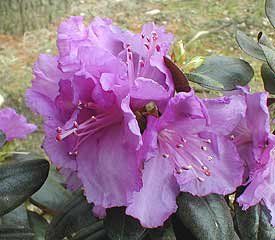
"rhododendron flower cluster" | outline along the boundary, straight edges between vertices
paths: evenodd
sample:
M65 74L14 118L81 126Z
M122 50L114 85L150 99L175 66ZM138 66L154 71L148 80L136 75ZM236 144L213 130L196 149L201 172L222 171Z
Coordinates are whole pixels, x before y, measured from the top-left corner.
M164 62L174 37L162 28L152 23L143 26L141 33L136 34L113 25L110 19L95 18L87 27L84 23L82 17L71 17L59 26L57 44L58 56L41 55L34 67L32 86L26 93L27 104L34 111L42 116L44 120L45 139L43 146L51 161L67 179L67 186L72 189L83 188L88 201L94 204L94 211L97 216L104 216L106 208L126 206L126 213L138 219L144 227L152 228L160 226L177 210L176 199L180 192L188 192L197 196L203 196L213 193L224 195L231 194L241 185L249 185L238 200L245 209L260 202L268 207L272 214L275 214L274 167L275 156L274 137L270 134L268 109L266 105L267 93L250 93L247 89L241 88L222 97L214 99L200 99L192 89L188 92L176 93L172 76ZM275 225L275 215L272 222Z

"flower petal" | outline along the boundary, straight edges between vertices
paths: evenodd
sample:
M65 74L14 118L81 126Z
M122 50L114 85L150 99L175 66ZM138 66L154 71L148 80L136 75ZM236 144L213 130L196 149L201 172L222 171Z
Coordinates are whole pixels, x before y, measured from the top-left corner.
M246 105L245 98L242 96L238 95L234 95L229 97L224 97L213 99L204 99L203 101L206 107L211 120L211 128L215 129L215 131L221 133L219 134L227 135L231 133L234 129L238 125L242 118L244 118L246 113Z
M9 108L5 108L0 110L0 130L4 132L6 136L7 141L10 141L16 138L23 139L27 137L27 135L31 133L37 129L35 125L27 123L27 121L25 117L16 113L14 109Z
M216 136L211 139L212 143L207 149L209 155L206 156L203 150L198 147L193 149L192 154L196 159L200 159L209 170L209 175L199 175L200 179L197 178L191 170L184 171L183 173L179 174L176 173L175 175L180 186L181 191L190 193L194 195L200 196L204 196L213 193L225 195L234 192L238 186L242 185L244 167L242 162L239 157L237 150L235 146L230 140L225 137ZM211 160L206 158L210 155Z
M170 215L174 213L177 209L176 198L179 192L179 190L175 179L173 175L173 165L168 159L164 159L161 154L157 154L152 158L145 163L143 174L143 186L139 192L135 192L132 199L130 204L126 210L126 214L130 215L138 219L143 227L150 228L155 228L163 225Z
M268 163L263 166L258 166L258 169L251 173L250 182L246 188L244 192L236 201L242 206L244 211L251 206L261 203L265 205L270 210L272 218L271 224L275 227L275 190L274 192L275 186L275 155L274 140L266 150L264 156L267 160L263 161Z
M124 206L128 204L128 199L132 192L140 188L140 179L135 152L130 151L125 145L124 130L120 124L107 128L101 133L99 138L93 136L80 146L77 158L78 168L78 177L82 180L84 188L88 201L104 208L108 208L118 206Z

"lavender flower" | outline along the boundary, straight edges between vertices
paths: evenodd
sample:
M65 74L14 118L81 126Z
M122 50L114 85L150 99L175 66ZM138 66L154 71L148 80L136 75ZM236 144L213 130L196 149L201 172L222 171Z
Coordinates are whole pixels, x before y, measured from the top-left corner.
M231 193L242 183L243 169L243 165L240 159L235 146L230 140L222 134L217 134L209 122L207 110L202 102L195 96L193 91L186 93L180 93L170 100L168 105L162 116L158 119L151 117L143 136L144 144L138 155L145 163L143 175L143 186L139 192L134 193L131 203L128 207L126 213L134 217L139 219L142 225L149 228L161 226L164 222L177 208L176 201L176 197L180 191L185 192L189 192L194 195L203 196L212 193L223 194L223 195Z
M26 119L24 116L20 115L17 114L14 109L8 108L4 108L0 110L0 129L6 136L7 141L11 141L17 138L19 139L23 139L27 137L27 135L31 133L36 130L36 126L32 124L27 123Z
M129 96L117 95L110 91L105 92L97 79L101 77L100 72L112 72L117 73L120 63L108 53L101 49L93 48L91 59L86 64L87 68L94 68L98 78L69 73L62 73L57 67L59 58L42 55L35 67L34 72L35 77L32 88L27 91L27 102L32 109L44 117L44 127L46 136L43 146L46 152L52 161L58 168L62 168L68 178L68 184L73 187L81 185L78 180L81 180L88 200L96 205L106 207L126 205L128 195L134 190L138 189L140 184L138 164L135 157L135 152L141 143L141 137L136 119L129 106L130 102ZM103 55L109 60L103 65L98 61ZM83 60L92 52L87 51L82 53Z
M125 31L113 25L110 19L95 18L87 28L84 24L82 17L72 17L62 23L58 31L58 47L60 56L59 59L59 68L64 72L78 72L78 74L89 71L86 66L86 60L81 59L81 53L94 46L103 49L123 63L124 71L119 78L116 78L113 73L104 73L100 80L103 89L107 91L111 90L114 91L118 88L123 88L126 92L130 94L132 105L136 108L141 107L148 102L153 100L157 102L160 108L164 107L168 100L174 93L174 88L171 75L164 63L163 58L167 53L171 44L173 38L171 34L167 34L163 27L157 27L152 23L144 25L141 34L134 34L128 31ZM106 56L102 56L101 61L102 65L109 61ZM89 59L94 55L89 55Z
M109 19L96 18L86 28L81 17L71 17L59 26L57 43L59 55L55 57L47 55L41 55L34 68L34 79L31 87L26 94L27 104L34 111L43 116L44 120L45 138L43 146L50 159L67 179L68 187L74 189L83 186L88 201L95 204L98 213L102 216L102 209L117 206L127 206L133 191L138 191L141 186L141 162L136 158L136 153L142 144L141 134L136 117L133 112L152 100L156 101L160 109L165 106L170 96L174 94L174 88L171 76L163 61L163 57L167 52L171 42L172 36L153 24L145 25L141 34L134 34L128 31L124 31L113 25Z
M218 131L223 131L227 136L236 146L245 167L245 173L243 179L243 184L247 186L243 194L237 200L244 210L259 203L263 204L270 210L272 219L271 223L275 226L275 204L275 182L273 176L275 172L274 164L275 158L275 141L274 136L270 134L269 115L267 104L267 93L256 93L252 94L244 88L236 91L230 96L218 99L210 100L204 100L213 124ZM229 123L226 129L222 129L221 124L225 121ZM239 117L234 118L233 115L238 115Z

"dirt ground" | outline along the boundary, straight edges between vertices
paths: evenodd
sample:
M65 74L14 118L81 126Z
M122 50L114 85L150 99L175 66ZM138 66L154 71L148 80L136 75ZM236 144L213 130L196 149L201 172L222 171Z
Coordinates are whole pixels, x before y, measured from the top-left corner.
M95 16L99 16L112 18L116 24L134 31L139 31L143 23L153 21L161 25L165 25L175 36L177 40L183 40L187 45L187 54L190 59L195 56L222 55L241 57L250 62L256 70L256 75L251 85L253 90L262 90L262 85L259 73L260 62L256 61L242 53L234 39L234 33L237 28L242 30L256 38L258 32L262 31L269 35L271 38L275 39L275 34L264 15L264 0L158 0L145 1L145 0L75 0L65 16L59 19L56 19L55 23L45 28L28 32L21 36L0 35L0 93L5 99L4 106L8 106L13 107L25 115L32 121L36 123L40 126L39 130L27 139L31 141L20 142L16 142L15 148L20 149L24 149L36 152L41 152L40 147L42 140L42 131L40 120L29 111L24 103L24 93L32 78L32 66L40 53L51 53L55 54L56 50L55 42L56 38L56 29L60 21L70 15L83 15L88 21ZM198 33L202 35L194 41L189 41Z

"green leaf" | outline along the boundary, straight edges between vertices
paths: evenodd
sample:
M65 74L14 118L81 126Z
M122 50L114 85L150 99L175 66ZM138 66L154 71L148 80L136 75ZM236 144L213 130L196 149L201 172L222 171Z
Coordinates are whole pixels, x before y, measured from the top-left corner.
M182 193L178 199L178 206L179 208L177 213L182 223L186 228L190 230L193 235L199 240L235 240L239 239L237 235L234 230L233 223L230 211L228 206L226 202L222 196L216 195L209 195L205 197L195 197L190 194L186 193Z
M0 149L6 142L6 137L4 133L4 131L3 133L0 129Z
M15 208L21 204L41 187L45 181L48 175L49 167L49 162L43 159L33 159L35 160L19 161L10 161L4 162L0 164L0 216L10 211Z
M189 80L197 83L207 88L217 90L224 90L226 91L235 89L238 86L244 86L248 84L251 80L253 78L254 72L252 68L246 61L239 59L230 57L218 56L209 56L211 57L206 57L205 62L194 71L186 74Z
M33 240L34 234L27 229L21 226L11 225L0 225L0 239L7 240Z
M103 221L98 221L91 225L82 229L78 232L75 235L72 239L73 240L87 240L102 239L106 240L106 232L104 228Z
M164 57L164 60L165 64L170 71L172 75L176 91L179 92L189 92L191 89L189 85L188 79L178 66L169 59L170 58Z
M72 197L72 193L64 188L60 183L61 181L62 183L62 176L54 169L56 168L51 167L50 170L49 175L45 183L38 192L37 192L31 197L34 202L34 203L38 203L38 205L42 205L43 207L48 209L52 212L58 213L62 208L67 201Z
M49 224L48 223L43 217L38 214L34 212L28 211L28 216L30 224L30 225L35 235L34 238L34 240L44 240L45 238L46 230Z
M138 221L131 217L126 215L125 212L125 208L112 208L107 210L107 215L105 219L104 220L104 225L107 232L108 237L112 240L139 240L143 239L146 235L147 233L147 229L143 228L139 223Z
M265 56L262 49L256 41L249 37L243 32L238 30L236 33L236 40L241 49L247 54L251 56L260 60L266 61Z
M34 234L31 229L29 223L26 209L24 205L22 205L5 215L0 218L0 239L6 239L15 240L20 239L29 240L33 240Z
M46 236L46 240L51 240L53 239L57 240L62 239L66 237L70 238L77 232L83 228L88 226L96 222L96 220L92 214L92 205L87 203L85 197L81 194L83 193L79 193L74 195L61 211L61 213L56 215L53 219L47 231Z
M264 86L265 90L272 94L275 94L275 74L270 68L268 64L264 63L261 67L261 74L264 84Z
M176 240L175 234L173 228L173 226L169 221L168 225L160 228L150 230L149 232L150 240Z
M267 46L260 44L261 48L262 48L266 58L266 60L271 69L275 72L275 50Z
M265 4L265 8L266 14L269 20L273 27L275 27L275 1L273 0L266 0Z
M237 226L239 235L241 239L242 240L268 240L275 239L275 228L270 225L269 221L269 217L266 210L265 210L263 206L259 205L254 206L245 211L242 211L240 207L236 204L235 209L235 222Z

